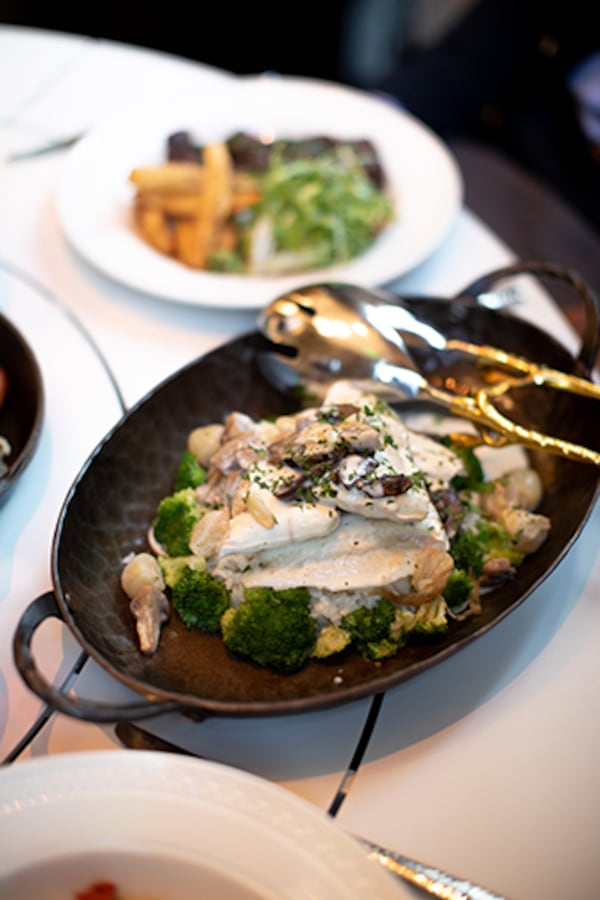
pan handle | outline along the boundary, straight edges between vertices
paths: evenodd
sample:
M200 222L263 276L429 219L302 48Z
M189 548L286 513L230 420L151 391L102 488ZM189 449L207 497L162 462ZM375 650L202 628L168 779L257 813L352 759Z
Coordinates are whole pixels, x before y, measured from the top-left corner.
M29 688L55 710L74 718L100 723L111 723L132 719L148 718L161 714L176 711L182 711L182 707L176 701L166 701L154 702L148 700L122 705L116 705L81 699L65 693L60 689L50 684L37 667L32 654L31 645L35 631L46 619L52 616L63 620L53 592L49 591L36 599L27 607L18 624L13 640L13 653L15 663L20 674Z
M600 336L600 307L597 295L580 275L573 271L550 262L538 261L522 261L494 271L481 277L460 292L459 298L469 297L476 298L478 294L491 290L496 282L517 275L526 274L557 279L565 282L577 292L584 302L586 315L583 331L581 348L576 359L577 371L587 377L595 366Z

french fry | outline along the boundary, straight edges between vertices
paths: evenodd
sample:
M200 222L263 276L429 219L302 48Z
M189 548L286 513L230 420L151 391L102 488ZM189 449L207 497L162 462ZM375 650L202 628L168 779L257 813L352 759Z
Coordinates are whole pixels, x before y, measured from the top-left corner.
M235 172L226 143L216 143L203 148L203 163L167 162L158 166L140 166L131 171L129 180L136 188L134 205L137 230L142 239L161 252L172 255L186 265L201 269L206 268L210 254L216 249L234 250L237 242L237 229L231 218L234 214L255 204L261 197L255 178L249 172Z
M233 169L230 155L227 146L222 143L206 145L203 154L206 183L202 196L202 203L196 220L181 220L177 222L175 232L176 254L185 264L198 268L204 268L211 252L215 247L219 229L231 214L233 190Z
M200 164L180 162L169 162L156 166L134 168L130 174L129 179L139 191L156 191L173 194L196 194L203 190L205 182L205 174L204 167Z
M135 221L140 234L145 241L158 250L166 254L170 254L173 252L174 242L173 230L162 212L158 209L144 206L138 203L135 207Z
M192 218L197 216L202 207L202 193L188 194L165 193L160 191L146 190L138 193L137 199L139 203L145 207L161 211L164 216L176 218Z
M206 261L206 256L203 250L203 229L201 221L197 218L180 218L175 221L173 233L173 253L184 264L194 268L203 268Z
M144 206L161 210L166 216L181 217L192 217L198 215L202 210L204 201L202 191L191 193L178 193L170 191L143 188L138 191L137 197ZM254 205L262 196L251 178L234 175L232 188L233 192L231 200L231 213L233 214Z
M233 192L233 167L231 157L227 147L223 142L206 146L203 154L206 176L206 187L204 193L206 204L206 212L210 215L211 210L217 220L222 221L230 215Z

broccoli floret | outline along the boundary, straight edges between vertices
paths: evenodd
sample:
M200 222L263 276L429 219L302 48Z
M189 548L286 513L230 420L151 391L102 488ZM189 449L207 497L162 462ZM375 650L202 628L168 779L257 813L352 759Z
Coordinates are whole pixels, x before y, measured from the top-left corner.
M395 617L390 628L390 637L396 641L398 650L410 639L427 639L438 636L446 631L448 626L447 616L448 606L443 599L439 598L433 601L417 606L400 606L395 608Z
M485 477L482 466L473 448L462 446L453 442L449 436L442 439L442 443L450 449L461 459L465 473L455 475L451 480L450 485L457 491L465 490L480 491L484 488Z
M340 653L348 647L352 640L350 633L346 630L337 625L330 624L322 628L317 637L313 652L313 657L322 659Z
M429 638L436 637L446 632L448 627L447 613L448 609L447 605L444 599L437 599L428 603L420 605L416 610L415 614L415 618L412 630L413 635L420 638Z
M474 583L468 573L460 569L454 569L450 574L445 588L443 594L444 598L451 609L460 609L465 606L474 587Z
M496 558L507 558L513 565L518 566L523 562L523 554L516 550L514 541L505 527L499 523L488 520L481 520L475 528L459 530L450 543L450 552L455 561L456 568L462 570L475 579L482 575L485 561Z
M170 571L168 575L172 578L171 599L173 607L188 630L195 627L211 632L217 632L220 627L221 618L230 605L230 593L224 584L210 575L202 569L184 565L179 570Z
M202 484L206 481L206 470L201 466L193 452L189 450L185 450L181 457L176 477L174 490L177 492L189 488L194 488Z
M497 558L507 558L513 565L518 566L523 562L524 554L516 549L518 538L512 537L506 528L498 522L485 520L478 527L478 534L484 546L484 552L485 560Z
M397 610L393 603L385 598L379 598L373 607L363 606L343 616L341 620L342 627L350 633L353 642L360 653L368 659L375 661L386 659L396 654L405 641L405 632L401 622L396 615Z
M173 588L186 568L204 572L206 564L204 558L200 556L192 555L177 557L159 556L157 559L164 578L165 583L168 587Z
M201 518L204 512L204 507L198 500L193 488L186 488L166 497L159 503L153 525L153 532L156 540L165 550L168 555L173 557L184 556L190 553L189 542L192 530L197 521Z
M301 669L308 659L315 643L316 625L310 614L310 595L305 588L297 588L278 591L261 587L247 590L245 598L236 609L228 610L221 621L223 641L231 652L250 659L262 666L289 674Z
M459 530L450 543L450 552L455 562L455 567L478 578L482 575L485 556L485 544L478 532L474 530L464 529L466 530Z

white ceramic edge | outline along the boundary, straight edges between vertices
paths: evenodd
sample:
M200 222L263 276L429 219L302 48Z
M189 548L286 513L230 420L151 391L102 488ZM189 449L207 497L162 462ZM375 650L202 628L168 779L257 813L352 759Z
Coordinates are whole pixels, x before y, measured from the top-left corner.
M176 302L236 309L256 309L298 284L324 280L337 280L373 286L395 279L424 260L443 240L462 205L463 185L459 167L447 147L430 129L406 112L377 97L349 87L311 79L263 76L210 80L201 99L209 122L208 139L224 138L238 128L250 130L261 117L263 130L269 130L272 115L276 132L288 135L327 133L332 135L373 138L399 205L399 217L363 255L348 264L289 276L269 278L194 272L150 248L132 230L129 219L132 190L126 181L133 166L162 160L165 136L172 130L186 127L198 134L202 124L194 125L190 96L177 95L167 107L140 108L94 129L67 156L55 196L58 218L67 240L89 264L133 289ZM105 178L93 174L100 158L107 174ZM115 144L120 128L124 136L123 148ZM240 110L249 118L240 120Z
M222 764L156 752L118 750L77 752L24 760L0 772L0 874L5 876L18 868L54 858L63 846L80 853L107 846L107 834L114 843L126 842L189 861L199 851L222 867L238 862L265 890L273 890L283 875L282 865L301 867L307 876L303 886L296 891L287 884L285 897L312 897L316 900L361 900L368 895L373 900L396 900L407 895L400 884L370 861L360 846L321 811L287 789L259 777ZM307 882L316 893L303 894Z

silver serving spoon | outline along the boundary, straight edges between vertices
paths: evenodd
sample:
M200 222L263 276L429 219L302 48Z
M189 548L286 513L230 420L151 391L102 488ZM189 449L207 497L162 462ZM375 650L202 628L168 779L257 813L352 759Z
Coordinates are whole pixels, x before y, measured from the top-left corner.
M480 886L442 871L434 867L411 859L360 837L354 837L364 848L369 858L386 869L392 874L418 888L426 894L447 900L507 900L507 899ZM131 722L121 722L116 725L115 734L122 744L131 750L147 750L174 753L204 759L198 754L167 741Z
M370 291L344 284L303 286L272 301L259 315L258 325L265 337L274 345L273 351L261 354L261 366L272 382L283 391L303 392L321 403L333 380L348 379L360 382L380 392L385 385L396 399L415 399L428 391L428 386L409 354L405 341L395 326L385 320L385 305L392 308L384 292ZM418 319L413 321L409 311L398 305L397 310L404 326L413 326L413 331L418 329ZM423 341L438 343L436 329L422 335Z
M519 425L500 413L492 401L512 388L527 384L542 385L600 399L600 387L590 381L540 366L496 348L447 339L439 330L421 320L401 304L401 300L380 290L369 290L352 285L331 283L301 287L277 298L262 311L257 322L272 348L261 354L260 364L266 377L280 390L294 392L310 402L322 402L332 381L344 379L356 382L366 389L396 401L426 401L473 422L478 428L479 438L464 438L472 444L485 443L497 446L513 443L549 451L570 459L600 465L600 453ZM492 387L459 394L430 384L415 363L412 352L418 347L434 350L454 350L475 358L480 362L512 374L495 381Z

